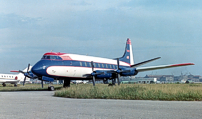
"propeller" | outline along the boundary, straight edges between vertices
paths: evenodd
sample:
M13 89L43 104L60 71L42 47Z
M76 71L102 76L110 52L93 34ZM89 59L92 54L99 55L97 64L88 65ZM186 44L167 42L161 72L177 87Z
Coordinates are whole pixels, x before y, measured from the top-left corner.
M116 70L117 74L117 77L118 85L120 85L120 71L121 73L120 69L121 70L119 66L119 58L117 58L117 72Z
M28 64L27 71L25 72L21 70L15 71L10 71L13 72L19 72L23 74L24 74L25 78L24 76L23 87L25 83L27 77L33 79L39 78L41 81L42 79L42 83L43 82L42 78L40 79L40 77L39 77L31 72L32 73L29 72L30 66L30 64ZM42 87L43 89L43 84Z
M43 89L43 80L41 80L42 87Z
M20 72L24 74L25 76L24 80L23 85L24 86L26 79L26 77L29 77L29 70L30 64L28 64L27 72L19 71Z
M92 70L92 74L91 74L93 77L93 86L95 86L95 74L96 72L94 70L94 64L92 60L91 62Z

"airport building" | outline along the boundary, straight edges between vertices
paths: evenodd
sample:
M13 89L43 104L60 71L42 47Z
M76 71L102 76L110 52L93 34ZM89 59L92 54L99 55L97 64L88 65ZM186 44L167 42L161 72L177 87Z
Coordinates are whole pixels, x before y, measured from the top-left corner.
M132 78L131 80L122 80L121 83L124 84L137 84L137 83L141 84L145 84L158 83L157 80L157 78L150 78L138 77L134 77L136 78Z

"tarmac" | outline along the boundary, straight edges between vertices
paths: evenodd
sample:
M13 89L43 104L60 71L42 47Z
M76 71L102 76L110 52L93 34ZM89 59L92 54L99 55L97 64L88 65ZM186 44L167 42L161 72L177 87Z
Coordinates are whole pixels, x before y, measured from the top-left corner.
M173 118L178 119L198 119L202 117L202 101L161 101L139 100L124 100L102 99L77 99L53 97L54 91L18 91L16 92L0 92L0 119L59 119L57 118L66 119L125 119L132 119L136 118L143 119L155 119L159 118L164 119L169 119Z

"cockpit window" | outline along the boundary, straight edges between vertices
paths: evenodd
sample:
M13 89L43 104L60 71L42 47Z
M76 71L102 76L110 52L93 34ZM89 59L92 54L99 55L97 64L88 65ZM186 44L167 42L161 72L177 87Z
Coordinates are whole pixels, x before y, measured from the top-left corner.
M62 58L58 56L49 55L45 55L41 58L43 59L47 59L56 60L57 59L62 60Z

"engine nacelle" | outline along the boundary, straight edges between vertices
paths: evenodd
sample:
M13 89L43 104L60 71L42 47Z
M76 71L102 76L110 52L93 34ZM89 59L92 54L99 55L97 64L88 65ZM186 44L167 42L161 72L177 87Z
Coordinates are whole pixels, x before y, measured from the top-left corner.
M106 79L111 78L113 77L113 74L111 73L107 73L107 71L99 70L101 71L97 70L96 73L102 73L95 76L98 78L108 78Z
M42 80L44 81L53 82L54 80L54 78L46 77L47 76L42 76Z
M137 72L136 68L121 68L121 72L122 70L121 75L122 76L133 76L138 74L138 70ZM124 73L124 71L125 71L125 72Z

